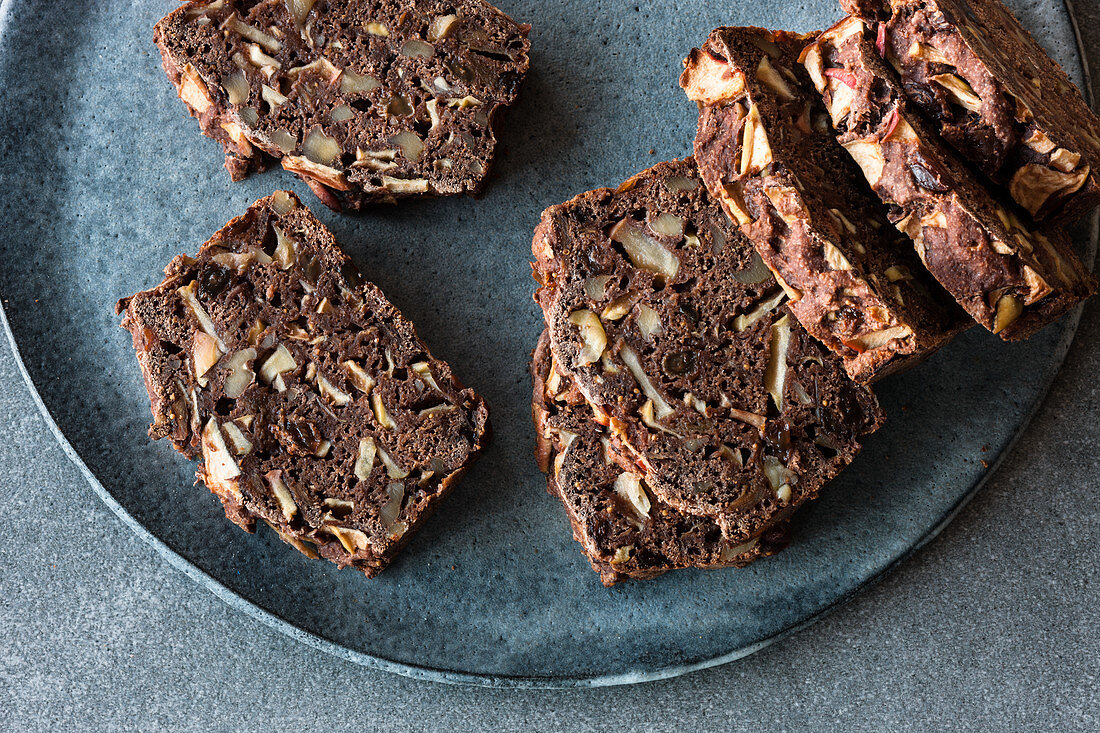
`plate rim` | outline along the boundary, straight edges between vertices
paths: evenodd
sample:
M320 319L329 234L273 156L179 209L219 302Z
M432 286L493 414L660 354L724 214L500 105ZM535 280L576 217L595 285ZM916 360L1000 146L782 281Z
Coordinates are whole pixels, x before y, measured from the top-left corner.
M237 611L294 640L346 662L416 680L498 689L560 689L597 688L659 681L726 664L748 656L814 624L879 582L938 536L999 469L1029 427L1038 410L1044 406L1052 384L1062 370L1066 356L1076 336L1084 304L1079 305L1062 319L1067 325L1055 347L1055 366L1045 377L1038 394L1007 444L991 463L989 468L924 535L871 575L822 608L760 640L727 653L692 662L668 665L653 669L598 675L566 675L554 676L500 675L461 671L403 662L351 649L323 636L304 630L283 617L252 602L188 560L140 523L110 492L90 470L54 420L25 365L0 294L0 322L17 367L39 413L70 462L74 464L103 503L143 541L152 547L174 568ZM1084 84L1084 95L1091 108L1095 106L1089 60L1080 31L1073 0L1061 1L1068 16ZM1094 211L1088 222L1085 261L1094 268L1100 234L1100 211ZM0 1L0 38L7 27L12 0Z

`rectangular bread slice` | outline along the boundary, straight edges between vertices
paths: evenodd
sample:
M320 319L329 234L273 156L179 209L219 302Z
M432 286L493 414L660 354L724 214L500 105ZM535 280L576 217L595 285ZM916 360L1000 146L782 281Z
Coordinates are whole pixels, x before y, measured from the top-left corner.
M498 111L514 102L528 67L528 29L481 0L260 0L206 0L184 4L157 23L154 39L161 52L165 71L205 134L223 143L227 168L235 181L275 160L305 181L327 206L357 209L367 202L405 197L479 192L493 159L496 143L494 127Z
M872 391L848 379L840 360L811 337L787 311L785 294L749 243L703 186L693 159L661 163L631 178L616 190L596 189L545 211L533 241L535 275L541 285L535 297L543 310L554 358L561 371L574 381L588 404L662 501L682 512L715 518L728 541L738 544L759 536L778 518L810 498L859 453L859 439L877 428L883 417Z
M446 363L433 358L410 324L372 284L365 282L325 227L288 191L263 198L212 236L194 257L182 254L171 261L160 284L118 302L123 327L131 332L153 411L152 438L168 438L184 456L201 459L197 476L222 500L227 517L250 533L260 519L303 553L362 570L369 578L386 567L420 524L434 510L481 449L487 437L487 409L482 399L460 383Z
M849 16L819 36L804 52L804 64L824 99L839 141L860 166L868 182L890 209L890 220L913 239L925 266L978 323L1007 340L1026 338L1095 292L1096 280L1077 256L1067 234L1057 227L1035 228L1024 212L993 194L931 128L904 96L900 80L875 49L875 33L859 18Z
M841 0L845 9L876 29L876 48L899 73L908 97L963 156L995 181L1008 187L1011 197L1037 220L1060 217L1076 218L1100 204L1100 120L1067 75L999 0Z
M860 170L835 140L819 96L797 58L811 36L754 28L718 28L686 60L680 82L689 97L699 104L700 114L694 154L707 187L746 234L790 296L789 308L805 328L843 359L850 378L867 383L924 359L972 322L922 267L909 239L889 224L884 206L867 187Z
M562 502L573 529L573 535L606 587L623 580L654 578L672 569L741 567L762 556L778 552L788 543L789 525L782 518L759 537L734 545L724 538L720 526L711 518L681 512L665 503L646 487L646 478L627 458L618 453L609 433L595 421L577 386L554 369L548 333L543 331L530 363L533 382L532 414L536 429L536 453L541 471L547 473L548 491Z

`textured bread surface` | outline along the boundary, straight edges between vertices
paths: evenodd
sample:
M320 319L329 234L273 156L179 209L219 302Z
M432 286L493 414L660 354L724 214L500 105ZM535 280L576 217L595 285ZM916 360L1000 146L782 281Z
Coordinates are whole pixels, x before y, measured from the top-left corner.
M701 109L694 152L706 185L791 294L790 310L808 331L841 357L851 378L868 382L920 362L972 322L924 269L907 237L890 225L885 208L866 185L861 171L835 140L825 110L809 76L797 61L801 50L814 36L750 28L718 28L686 60L680 84Z
M828 109L839 141L860 166L873 189L890 208L890 218L900 230L910 235L926 268L979 324L1009 340L1028 337L1095 292L1096 280L1077 255L1066 232L1055 226L1037 227L1021 209L989 189L926 122L905 95L901 80L877 52L875 32L862 20L851 15L828 30L806 49L803 60Z
M478 193L488 172L497 147L494 128L499 110L513 103L528 67L528 29L481 0L216 0L186 3L157 23L154 36L167 74L204 133L224 145L227 169L235 181L276 161L305 181L327 206L356 209L368 202L415 196Z
M301 552L358 568L370 577L382 570L451 489L487 440L487 409L482 399L459 382L448 365L432 356L411 325L371 283L367 284L324 226L289 192L279 192L259 201L207 240L196 256L179 255L167 266L163 283L118 302L123 327L131 332L152 407L151 438L168 438L183 455L201 460L197 475L222 501L227 517L250 533L261 520Z
M785 294L749 243L708 194L691 159L662 163L630 179L617 190L598 189L546 210L534 237L535 275L541 285L535 297L543 310L556 367L574 383L592 410L662 501L683 512L715 518L730 542L743 542L760 535L776 518L811 497L859 452L859 437L875 430L883 418L871 390L849 380L839 359L813 339L788 312Z

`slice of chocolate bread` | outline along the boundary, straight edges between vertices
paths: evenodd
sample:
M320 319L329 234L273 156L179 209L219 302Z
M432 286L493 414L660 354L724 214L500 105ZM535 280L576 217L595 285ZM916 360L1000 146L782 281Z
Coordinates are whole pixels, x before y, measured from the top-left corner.
M573 379L598 418L643 471L652 490L679 511L715 517L731 543L757 537L778 515L810 498L859 452L858 437L877 429L882 417L872 392L848 379L840 361L809 336L782 304L787 297L748 242L705 190L692 159L661 163L631 179L615 191L600 188L545 210L533 241L535 275L541 285L535 297L544 312L554 356L561 371Z
M694 153L707 188L747 235L790 296L789 308L804 327L843 359L850 378L868 382L922 360L972 322L924 270L908 239L889 224L884 206L867 188L860 169L836 142L819 96L797 58L811 36L754 28L718 28L686 60L680 82L689 97L699 103L700 115Z
M781 520L757 538L736 545L727 541L715 520L681 512L664 503L646 487L646 478L618 453L609 433L592 419L593 415L574 384L554 370L548 334L544 331L533 354L531 368L533 384L532 412L536 428L536 453L541 470L548 474L548 491L563 503L573 528L573 535L604 584L610 586L621 580L653 578L670 570L688 568L742 567L761 556L780 551L787 543L788 525Z
M370 577L385 568L419 525L434 510L481 449L487 437L487 409L481 398L461 385L448 365L432 357L409 323L372 284L367 284L324 226L291 193L281 192L260 200L206 241L196 256L179 255L167 266L162 284L119 301L117 308L132 336L155 418L149 432L153 438L167 437L185 456L202 458L197 476L222 500L227 517L250 533L261 519L301 552L358 568Z
M892 222L914 240L919 255L930 272L980 324L1007 339L1026 338L1096 291L1096 280L1079 259L1064 231L1051 227L1038 231L1012 203L1000 200L983 185L967 165L933 132L904 96L900 80L875 50L876 33L858 18L850 16L822 34L805 50L804 64L824 99L840 142L861 167L866 179L890 209Z
M846 10L864 19L875 30L877 51L899 72L906 94L960 153L998 183L1006 185L1013 199L1038 220L1063 216L1075 219L1100 203L1100 118L1089 108L1080 91L1064 72L999 0L841 0Z
M501 108L513 103L528 67L528 29L481 0L228 0L188 2L157 23L155 37L167 74L206 134L224 144L227 168L235 181L275 160L304 180L328 207L357 209L367 202L413 196L479 192L495 154L495 117Z

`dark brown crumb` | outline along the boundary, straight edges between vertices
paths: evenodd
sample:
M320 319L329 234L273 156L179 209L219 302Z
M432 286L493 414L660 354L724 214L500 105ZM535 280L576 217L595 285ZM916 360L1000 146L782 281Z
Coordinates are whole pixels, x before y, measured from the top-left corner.
M183 455L201 460L197 476L222 500L227 517L249 532L262 520L300 552L358 568L370 577L382 570L451 489L487 440L487 409L480 397L460 384L448 365L432 357L411 326L374 285L366 282L321 223L287 191L260 200L207 241L196 256L179 255L167 266L162 284L118 302L123 326L131 332L154 414L150 437L168 438Z
M489 171L496 147L495 126L500 110L514 103L528 68L528 29L481 0L365 0L358 2L323 0L291 4L305 11L301 18L292 14L284 0L217 0L187 3L158 22L154 35L168 76L205 133L225 146L227 168L235 181L276 161L303 179L328 207L357 209L367 202L414 196L478 193Z

